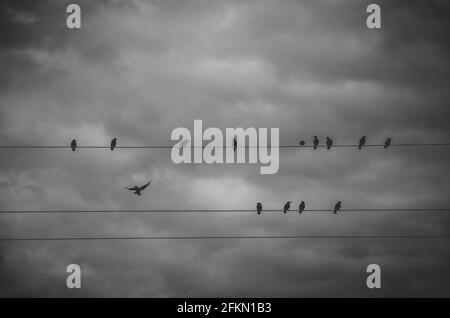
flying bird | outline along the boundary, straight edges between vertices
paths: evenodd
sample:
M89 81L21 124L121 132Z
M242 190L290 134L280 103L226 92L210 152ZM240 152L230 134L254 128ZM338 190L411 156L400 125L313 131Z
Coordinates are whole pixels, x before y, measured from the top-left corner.
M237 137L235 136L233 140L233 149L235 153L237 149Z
M363 136L360 140L359 142L358 149L361 150L361 148L365 145L366 141L366 136Z
M77 147L77 143L75 139L74 138L71 142L71 146L70 144L72 151L75 151Z
M299 206L299 213L302 213L305 209L305 202L303 201L302 200Z
M261 203L259 201L256 206L257 212L257 214L261 214L262 210L262 208L263 208Z
M392 138L388 137L390 138L387 138L384 144L384 148L388 148L391 144L392 140Z
M284 206L283 211L283 213L287 213L287 212L290 208L290 203L292 202L288 201Z
M319 140L317 136L314 136L314 138L313 142L314 148L312 149L317 149L317 147L319 144Z
M341 207L341 203L343 202L339 201L335 204L334 211L333 213L336 214L339 210L340 212Z
M113 138L111 142L110 147L111 151L112 151L116 148L117 142L117 138Z
M327 137L326 136L326 141L327 149L330 150L333 144L333 140L331 138Z
M304 146L305 145L305 141L304 140L300 140L299 144L300 146Z
M151 179L148 183L140 187L136 186L135 186L131 188L124 188L126 189L135 192L133 193L140 196L141 195L141 191L143 191L149 184L150 186L151 181Z

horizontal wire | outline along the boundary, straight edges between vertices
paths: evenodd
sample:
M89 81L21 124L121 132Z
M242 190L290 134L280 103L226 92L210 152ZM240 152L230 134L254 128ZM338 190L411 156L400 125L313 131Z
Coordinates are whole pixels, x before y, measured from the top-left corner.
M295 235L293 236L141 236L119 237L6 237L0 238L0 242L17 241L70 241L115 240L205 240L228 239L450 239L450 235Z
M151 145L149 146L117 146L113 148L118 149L161 149L184 148L192 148L190 149L201 148L203 149L208 148L217 148L217 147L205 145L203 146L179 147L168 145ZM24 145L20 146L12 145L0 145L0 149L71 149L71 146L56 146L34 145ZM438 147L439 146L450 146L450 143L400 143L398 144L392 144L388 147L409 147L432 146ZM314 148L314 145L279 145L278 148ZM76 149L110 149L110 146L80 146L82 145L76 147ZM346 148L359 147L359 144L336 144L330 148ZM237 146L237 148L270 148L270 145L264 146L251 146ZM367 144L363 146L363 148L368 147L384 147L384 144ZM317 148L327 148L327 145L318 145ZM220 147L220 148L227 149L234 148L230 146Z
M61 213L61 214L68 213L257 213L256 209L106 209L104 210L0 210L0 214L28 214ZM392 208L390 209L341 209L337 212L450 212L450 208L397 208L399 209ZM301 212L333 212L335 209L305 209ZM261 213L283 213L284 209L268 209L266 210L262 210ZM298 212L298 209L291 209L287 212Z

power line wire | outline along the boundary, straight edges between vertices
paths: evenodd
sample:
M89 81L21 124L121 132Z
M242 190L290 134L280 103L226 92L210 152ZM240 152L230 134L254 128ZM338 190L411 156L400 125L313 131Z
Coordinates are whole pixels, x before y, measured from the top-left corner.
M71 146L39 145L0 145L0 149L71 149ZM397 144L392 144L388 147L419 147L423 146L440 147L450 146L450 143L401 143ZM174 148L174 145L150 145L146 146L116 146L115 149L170 149ZM313 148L313 145L279 145L278 148ZM358 148L359 144L336 144L330 148ZM75 148L80 149L110 149L110 146L84 146L80 145ZM178 147L175 148L189 148L193 149L198 148L218 148L213 146L203 145L204 146ZM248 146L237 146L237 148L269 148L272 146L269 145L265 147L257 146ZM362 147L384 147L384 144L367 144ZM326 145L318 145L317 148L326 148ZM230 146L224 146L223 149L234 148Z
M96 209L92 210L0 210L0 214L54 214L61 213L61 214L68 213L114 213L256 213L256 209ZM338 212L415 212L450 212L450 208L392 208L388 209L342 209ZM306 209L302 212L333 212L333 209ZM268 209L262 211L262 214L267 213L283 213L283 209ZM287 212L299 212L295 209L292 209Z
M208 240L231 239L450 239L450 235L294 235L292 236L146 236L112 237L8 237L0 238L0 242L25 241L81 241L104 240Z

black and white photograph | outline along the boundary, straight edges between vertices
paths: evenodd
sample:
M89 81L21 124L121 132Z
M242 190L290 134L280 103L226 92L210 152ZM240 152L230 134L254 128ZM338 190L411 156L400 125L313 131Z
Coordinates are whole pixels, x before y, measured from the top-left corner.
M0 298L157 298L180 299L168 312L211 315L215 312L269 313L277 308L270 301L281 298L450 298L450 0L5 0L0 0ZM192 304L188 299L252 299L214 306Z

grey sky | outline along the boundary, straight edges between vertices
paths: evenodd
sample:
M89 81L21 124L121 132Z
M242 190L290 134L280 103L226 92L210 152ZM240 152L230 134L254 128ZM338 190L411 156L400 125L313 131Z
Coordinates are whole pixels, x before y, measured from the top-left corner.
M0 9L0 144L29 145L67 145L73 137L82 145L106 145L116 136L120 145L170 144L170 132L181 125L193 130L193 119L202 119L204 127L280 127L280 144L296 144L301 138L311 142L312 136L332 136L336 143L355 143L363 134L374 144L391 135L395 142L449 142L449 46L450 1L378 1L382 9L382 30L368 30L365 25L367 1L199 1L75 1L82 6L82 30L68 30L65 26L67 1L2 1ZM89 242L32 242L0 243L0 296L390 296L450 296L449 241L371 240L225 240L221 241ZM145 209L222 208L253 209L259 200L267 208L281 208L286 201L292 201L294 210L303 199L309 208L326 209L341 199L345 208L449 207L449 150L442 148L341 149L327 151L280 149L280 171L275 175L259 175L259 165L173 165L169 150L128 149L106 150L0 150L0 209ZM336 216L325 213L300 215L293 212L288 215L185 214L127 215L0 215L0 236L266 235L346 235L445 234L450 232L450 218L444 213L349 213ZM72 262L81 265L83 273L82 289L75 291L65 288L65 267ZM382 265L382 290L370 291L365 287L365 267L372 262ZM153 183L140 198L122 188L151 178Z

